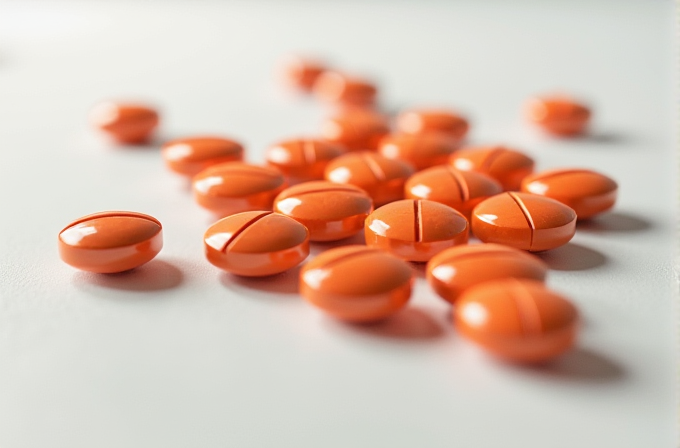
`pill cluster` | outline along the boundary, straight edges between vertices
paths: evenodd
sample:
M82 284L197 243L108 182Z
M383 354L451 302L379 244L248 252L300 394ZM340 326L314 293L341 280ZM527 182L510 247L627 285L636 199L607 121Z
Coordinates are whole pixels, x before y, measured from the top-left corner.
M191 177L194 200L219 218L204 234L205 257L212 265L239 276L270 276L302 264L310 253L310 243L343 240L364 231L365 245L347 245L329 249L301 266L298 291L308 302L339 319L355 322L370 322L387 318L409 302L414 279L412 263L426 263L427 282L442 299L453 305L453 323L460 333L498 357L521 362L544 361L560 354L574 345L579 314L570 301L544 286L548 265L532 254L565 245L575 234L577 220L590 218L613 207L617 192L617 182L602 174L586 169L560 169L534 173L534 160L517 149L503 147L465 147L465 138L471 124L455 110L417 108L389 117L378 109L378 88L369 80L333 69L318 61L296 58L287 62L283 78L293 87L336 106L336 113L324 123L317 136L282 140L266 149L264 165L244 163L244 146L225 136L194 136L164 143L161 153L167 167L179 175ZM138 212L108 211L79 218L59 232L59 252L65 262L77 268L98 273L113 273L131 269L150 261L162 248L162 227L158 220ZM140 104L104 103L92 110L91 124L120 144L145 142L159 124L159 114L151 107ZM525 116L548 133L562 137L584 134L590 117L589 108L563 95L531 99ZM484 244L467 244L472 235Z

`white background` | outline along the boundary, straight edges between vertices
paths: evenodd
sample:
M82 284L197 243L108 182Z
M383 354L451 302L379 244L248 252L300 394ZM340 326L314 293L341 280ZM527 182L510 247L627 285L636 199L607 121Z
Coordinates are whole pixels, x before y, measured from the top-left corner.
M627 448L675 446L677 440L676 291L673 269L677 163L674 147L674 10L671 1L497 2L21 2L0 4L0 447L318 447ZM313 101L287 93L275 79L276 63L289 51L305 51L379 80L387 109L424 105L454 106L468 115L473 125L469 143L506 143L534 155L539 169L563 166L595 168L620 181L620 200L613 212L579 228L571 244L542 256L552 266L548 284L573 299L584 315L578 349L548 366L521 369L491 359L460 338L448 320L449 308L419 278L410 308L383 324L362 327L338 323L311 308L296 293L297 271L266 279L241 279L219 272L202 257L202 235L213 218L194 203L184 180L164 169L157 146L118 149L97 137L86 125L87 110L102 97L151 100L163 110L161 140L203 132L228 134L246 143L249 160L259 162L267 145L281 138L315 133L329 111ZM107 276L79 272L60 262L56 246L58 230L79 216L106 209L126 209L152 214L164 223L165 247L156 260L133 272ZM557 90L578 94L592 104L596 119L590 137L568 141L546 138L522 122L521 105L529 95Z

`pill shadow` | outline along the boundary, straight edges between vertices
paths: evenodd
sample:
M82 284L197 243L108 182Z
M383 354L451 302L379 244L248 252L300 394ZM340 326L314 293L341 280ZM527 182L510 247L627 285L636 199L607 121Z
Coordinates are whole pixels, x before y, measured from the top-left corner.
M299 275L301 267L300 265L285 272L271 276L261 277L248 277L240 276L228 273L222 273L220 277L220 281L225 287L230 288L235 284L246 288L283 295L291 295L298 294L299 288Z
M576 347L573 350L554 360L546 363L525 367L528 372L550 379L562 381L597 382L610 382L622 380L626 375L626 373L622 366L605 356L590 349Z
M425 262L411 262L410 264L412 268L415 277L418 278L426 278L426 273L427 263Z
M571 242L563 246L544 252L535 254L544 261L548 265L550 269L561 271L574 271L592 269L603 265L608 261L604 254L576 243Z
M613 131L592 131L584 135L576 138L590 142L600 144L620 144L630 142L631 138L628 136L619 132Z
M141 266L125 272L109 274L102 274L87 272L78 272L73 276L73 281L76 286L82 289L92 290L92 286L99 288L140 292L168 290L179 286L183 281L184 275L180 269L172 263L162 260L153 260Z
M425 341L440 338L445 334L443 327L427 312L416 307L408 307L388 318L378 322L368 323L347 323L343 322L339 323L344 329L372 337L377 337L398 340Z
M632 232L648 230L652 227L651 222L637 216L623 212L615 211L583 221L577 222L577 230L582 231L595 233L608 232Z

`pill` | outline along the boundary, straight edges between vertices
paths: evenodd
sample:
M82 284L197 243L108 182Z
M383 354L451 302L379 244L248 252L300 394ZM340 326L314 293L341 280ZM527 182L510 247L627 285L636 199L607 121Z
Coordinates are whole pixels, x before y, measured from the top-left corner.
M148 215L126 211L106 211L85 216L73 221L60 232L58 237L60 258L66 263L78 269L99 273L114 273L126 271L142 265L151 260L159 253L163 245L162 226L158 220Z
M590 109L585 105L567 96L555 95L557 96L547 96L533 99L528 102L526 108L526 114L529 120L547 132L554 135L563 137L576 136L586 131L591 114Z
M377 93L377 87L370 81L363 78L331 71L326 71L319 76L314 84L313 89L316 96L321 100L334 103L343 103L352 105L367 106L373 105L376 101Z
M327 70L325 64L314 59L297 56L290 56L283 64L283 72L284 80L290 85L303 91L311 91L314 84L320 75Z
M453 152L458 149L458 141L444 133L432 132L421 134L390 134L381 139L378 148L378 152L387 158L403 160L413 165L416 170L421 170L433 166L446 163Z
M408 263L382 251L362 246L354 245L332 249L324 252L303 266L300 275L300 293L307 301L333 316L339 319L356 322L368 322L384 319L398 311L407 303L410 298L413 280L412 270Z
M318 139L301 138L286 140L273 145L267 149L265 157L268 165L276 168L285 175L290 185L313 180L320 180L324 178L324 170L330 161L344 153L344 149L341 145Z
M614 180L604 175L594 171L583 169L555 169L527 176L523 181L521 187L522 191L548 197L557 200L570 207L575 211L579 220L589 218L612 208L616 200L618 186Z
M348 151L365 150L376 150L381 139L389 133L389 123L386 117L372 110L352 109L345 109L324 122L321 129L321 137L326 140L343 145Z
M242 161L244 150L241 144L233 140L225 138L205 136L207 137L192 137L175 140L164 144L162 148L162 154L166 164L172 171L184 175L193 176L210 166L226 162L237 161Z
M533 172L534 166L534 160L521 152L501 146L494 146L492 147L464 148L452 155L449 161L452 166L458 170L479 172L488 175L498 181L506 191L514 191L519 190L522 179Z
M104 102L95 106L90 113L90 121L93 126L117 142L127 144L136 144L146 142L151 136L159 122L159 114L153 107L141 104L114 102Z
M287 186L284 177L277 169L238 162L228 162L209 167L202 171L193 178L193 188L195 199L199 205L221 216L226 216L246 211L263 210L271 210L274 198Z
M389 159L376 153L367 151L362 151L345 154L331 161L325 169L325 179L334 183L355 185L368 193L372 197L375 207L404 198L404 185L406 181L414 172L414 168L408 163L398 160Z
M575 234L576 214L573 209L553 199L528 193L506 192L487 199L476 206L472 213L471 222L472 233L483 242L503 244L521 249L536 252L552 249L568 243Z
M484 199L503 192L503 188L496 180L485 174L468 171L457 170L449 165L438 165L421 171L410 177L405 184L405 198L410 199L427 199L447 205L457 210L469 220L473 208Z
M372 200L365 191L352 185L344 185L323 181L312 181L290 187L280 193L274 201L274 211L290 217L300 222L310 231L310 241L334 241L349 237L361 231L366 218L373 210Z
M466 135L469 128L469 124L467 120L455 111L443 109L425 109L421 110L411 110L400 113L396 120L396 127L399 132L410 134L416 134L433 131L446 133L455 138L461 141Z
M572 347L576 338L578 323L578 311L569 300L550 290L541 281L510 278L481 283L466 290L460 297L453 311L455 327L462 335L496 356L515 362L535 363L549 360L558 356Z
M206 258L212 264L228 272L243 276L266 276L281 273L301 263L309 255L309 232L303 225L291 218L269 211L251 211L237 214L223 218L208 228L204 236L204 245Z
M449 248L434 256L427 264L427 281L437 294L450 303L455 304L459 296L470 287L489 281L507 278L520 278L544 281L548 271L548 266L539 258L524 251L507 246L491 243L487 244L466 245Z
M443 250L458 245L467 244L469 231L468 221L458 212L452 208L436 202L425 200L400 200L380 207L368 216L365 223L365 238L367 246L385 250L396 256L409 261L425 262Z

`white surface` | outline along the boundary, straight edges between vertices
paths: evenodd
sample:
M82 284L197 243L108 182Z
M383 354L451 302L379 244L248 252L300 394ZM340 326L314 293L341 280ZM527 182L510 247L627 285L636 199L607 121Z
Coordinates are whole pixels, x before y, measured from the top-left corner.
M21 2L0 4L0 262L0 447L322 447L627 448L676 446L675 285L672 266L677 188L673 133L673 4L642 1L562 2L376 3L260 2L226 3ZM86 112L98 99L118 96L152 99L164 109L163 137L206 132L227 133L245 141L251 161L260 161L266 145L286 136L315 132L326 112L313 101L285 94L272 76L280 56L297 49L323 55L339 66L372 74L382 83L388 108L426 104L457 106L473 119L471 142L507 142L535 155L539 167L580 166L600 170L620 181L620 200L614 212L579 230L572 243L545 256L553 268L548 284L574 299L585 318L578 350L545 368L516 368L493 361L460 338L448 322L447 308L420 279L410 308L387 323L370 327L347 326L321 315L295 294L295 272L266 280L245 280L220 273L203 259L201 236L212 219L192 201L185 182L165 169L156 148L119 149L102 143L85 125ZM127 275L101 276L78 272L59 261L56 248L57 231L74 218L104 209L128 209L153 214L165 225L165 248L156 260ZM572 142L545 139L522 123L519 111L525 97L554 89L578 93L593 104L596 120L592 137Z

